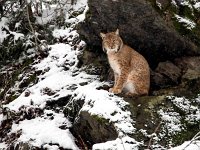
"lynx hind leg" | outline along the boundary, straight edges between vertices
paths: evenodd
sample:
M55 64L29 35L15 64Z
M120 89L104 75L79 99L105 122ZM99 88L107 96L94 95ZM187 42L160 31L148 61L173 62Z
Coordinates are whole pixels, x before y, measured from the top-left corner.
M128 81L132 82L133 83L134 83L135 90L137 95L139 96L143 96L148 95L149 91L150 83L150 76L148 70L132 70L129 75L128 77Z
M148 94L148 90L142 90L138 88L137 89L137 84L136 86L132 83L128 83L125 88L124 90L125 92L125 96L128 97L134 97L143 96L147 96Z
M133 83L129 81L127 81L127 83L125 85L123 90L124 90L126 96L131 97L139 95L138 94L135 88L135 87L134 83Z

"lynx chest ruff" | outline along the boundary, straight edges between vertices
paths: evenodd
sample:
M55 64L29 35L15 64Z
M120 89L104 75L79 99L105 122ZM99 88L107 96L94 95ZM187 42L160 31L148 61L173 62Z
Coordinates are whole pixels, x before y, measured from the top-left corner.
M113 58L110 58L108 57L109 62L110 66L116 74L120 75L121 73L120 66L117 60Z

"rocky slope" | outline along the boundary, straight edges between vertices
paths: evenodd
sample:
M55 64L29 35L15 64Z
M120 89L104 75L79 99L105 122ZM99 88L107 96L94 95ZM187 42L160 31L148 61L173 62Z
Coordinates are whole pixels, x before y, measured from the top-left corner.
M14 149L18 150L27 149L46 149L50 150L65 149L142 149L169 149L178 145L184 144L174 149L178 150L188 147L198 149L200 145L199 140L199 135L194 136L199 132L200 114L200 98L198 94L200 93L200 70L199 66L200 62L198 42L193 41L189 35L187 38L183 36L173 28L171 23L167 24L162 15L162 8L176 4L177 10L183 3L170 3L164 0L150 3L145 1L104 1L89 0L87 4L86 1L79 0L72 6L67 4L63 6L63 10L67 15L63 18L56 16L47 17L46 15L57 9L54 4L44 8L42 16L36 16L36 26L46 27L41 30L37 30L40 36L43 33L49 33L48 40L43 41L47 35L40 37L43 42L39 43L41 47L40 51L34 48L34 39L32 46L24 48L18 59L3 64L0 73L2 78L0 85L1 106L0 109L0 148L7 150ZM108 31L113 30L119 27L123 40L140 52L148 59L152 69L151 87L152 87L150 96L136 98L126 98L122 95L115 95L107 91L112 84L111 80L112 73L109 68L106 58L100 47L101 41L98 35L100 31ZM14 33L14 37L19 37L20 31L13 32L11 26L7 27L9 23L2 19L0 25L10 31L9 33L1 31L5 35ZM24 37L28 37L31 35L23 33ZM190 4L196 6L198 2L194 3ZM22 38L27 42L27 38Z

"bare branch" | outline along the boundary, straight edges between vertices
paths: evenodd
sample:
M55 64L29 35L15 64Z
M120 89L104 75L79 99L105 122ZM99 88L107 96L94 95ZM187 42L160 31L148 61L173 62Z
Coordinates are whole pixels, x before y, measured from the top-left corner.
M150 150L150 147L152 143L153 137L154 136L152 136L149 141L148 146L146 150ZM156 134L159 129L162 122L161 121L155 129L153 134Z
M29 4L27 0L26 0L27 4L26 9L27 7L27 17L29 25L31 29L31 31L34 37L34 40L36 45L37 51L40 51L41 50L37 40L38 40L36 35L35 32L35 31L32 25L30 18L30 15L32 17L33 16L31 6L30 2Z
M184 150L190 145L195 142L195 141L200 140L200 132L198 132L192 139L183 149Z

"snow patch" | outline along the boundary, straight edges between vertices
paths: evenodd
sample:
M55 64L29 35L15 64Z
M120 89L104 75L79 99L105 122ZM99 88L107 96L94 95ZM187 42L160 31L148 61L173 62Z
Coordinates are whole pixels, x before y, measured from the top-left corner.
M139 142L138 142L131 138L127 136L121 138L117 138L117 139L113 141L109 141L104 143L94 144L92 148L94 150L137 150L139 149L139 145L143 144Z
M188 6L191 10L192 8L192 6L189 1L184 0L184 1L181 2L181 5L186 6Z
M187 29L191 30L196 27L196 23L191 20L187 18L184 18L178 15L175 15L175 17L178 21L179 22L183 24Z
M200 11L200 2L196 2L198 3L195 3L194 8Z
M177 4L175 0L172 0L171 3L173 6L177 7Z
M2 150L7 148L8 147L7 144L3 143L0 143L0 149Z
M185 141L182 145L169 149L172 150L199 150L200 148L200 141L192 141L194 142L189 141Z
M68 129L63 130L59 128L62 124L70 128L71 124L64 116L64 114L58 114L52 111L48 110L49 111L45 111L45 113L43 117L38 117L34 119L30 120L25 120L18 123L20 124L13 124L12 128L11 133L14 133L20 130L22 131L22 135L18 138L18 142L28 142L32 144L34 146L40 147L48 143L54 144L58 144L62 147L67 149L74 149L74 150L78 149L78 148L74 142L74 137L73 137ZM47 115L52 113L52 116Z
M170 97L172 102L173 102L173 104L177 106L180 109L186 113L186 120L192 123L192 122L196 122L200 120L200 108L197 106L195 106L191 103L194 102L195 102L199 104L200 103L199 98L199 97L195 99L189 100L183 97Z
M3 114L0 114L0 125L1 127L1 123L2 123L4 119L2 118L4 118Z
M103 90L97 90L95 87L101 84L97 82L94 82L90 84L82 87L80 87L74 92L78 95L74 98L77 99L84 99L85 102L81 110L82 111L87 111L93 115L97 115L104 118L109 120L114 123L115 126L117 131L120 132L128 133L132 133L136 130L133 126L134 122L131 118L131 113L128 111L123 110L124 107L128 105L128 103L123 100L123 99L112 94L107 91Z
M37 71L42 70L43 74L38 76L39 80L38 83L27 89L16 99L4 107L7 107L11 110L18 111L20 107L25 106L32 107L36 106L41 108L45 108L47 101L57 100L61 97L72 95L72 100L80 99L84 100L84 104L81 111L87 111L92 114L97 115L106 119L114 123L117 131L122 133L125 135L130 133L134 133L135 129L133 126L134 122L131 118L131 113L124 108L129 105L121 98L104 90L98 90L97 88L108 83L103 83L99 81L97 75L89 75L84 72L83 69L79 69L76 67L78 63L78 55L82 53L80 49L75 49L69 44L65 44L61 43L49 46L48 56L39 62L35 63L32 68ZM63 134L64 139L69 139L70 135L71 137L69 130L62 130L57 126L55 121L47 119L43 117L39 117L31 120L26 120L22 121L19 125L15 124L13 126L12 133L22 129L22 134L18 140L21 141L28 141L32 142L31 144L39 147L42 145L50 143L56 143L63 147L67 147L62 140L58 143L57 138ZM54 35L56 38L61 37L72 38L77 36L77 32L68 30L62 33L63 29L54 31ZM43 92L47 87L53 94L48 95L47 93ZM83 47L85 43L81 41L78 46ZM48 124L49 128L45 128L44 124ZM31 93L26 97L26 92ZM81 83L88 83L85 85L81 85ZM71 140L73 142L73 136ZM30 141L31 138L34 141ZM51 147L53 149L57 147ZM48 145L45 146L49 147Z
M2 17L0 21L0 43L2 43L7 36L8 36L10 35L5 32L7 31L3 31L4 28L8 29L7 22L8 24L8 19L4 17Z
M181 126L181 122L180 120L181 118L179 114L175 112L165 112L162 110L161 109L158 113L160 114L161 118L165 123L165 125L164 125L167 130L168 130L168 134L170 135L174 135L176 133L181 131L183 127Z

